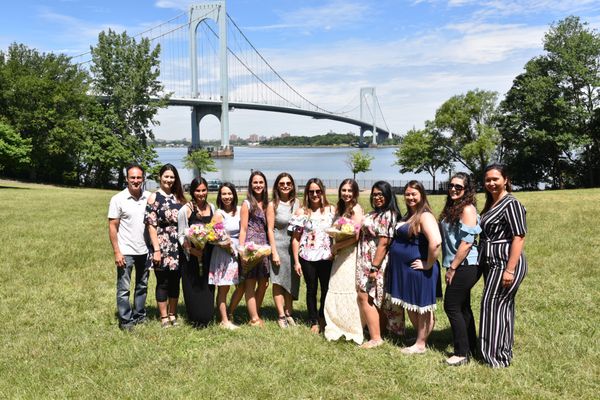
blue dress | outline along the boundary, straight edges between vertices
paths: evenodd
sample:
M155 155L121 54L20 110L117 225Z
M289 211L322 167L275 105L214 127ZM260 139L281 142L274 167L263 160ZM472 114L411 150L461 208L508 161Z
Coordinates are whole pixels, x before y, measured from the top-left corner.
M420 233L415 237L409 238L409 224L404 224L395 230L395 234L389 251L387 271L387 296L392 303L400 305L409 311L414 311L421 314L436 309L436 296L440 279L440 271L438 261L430 270L413 270L410 265L414 260L419 259L426 263L428 252L428 241L424 234Z

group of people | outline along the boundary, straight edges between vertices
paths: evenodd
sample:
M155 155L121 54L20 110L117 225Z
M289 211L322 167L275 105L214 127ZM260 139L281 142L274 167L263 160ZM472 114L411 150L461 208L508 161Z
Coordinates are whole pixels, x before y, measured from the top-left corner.
M405 214L401 212L390 184L384 181L375 182L370 193L371 211L365 212L359 203L359 186L353 179L345 179L339 187L336 204L330 204L322 181L316 177L307 181L302 198L296 196L296 185L290 173L278 174L269 199L266 175L259 171L251 172L245 201L239 205L235 185L225 182L218 190L215 207L207 201L208 186L204 178L195 178L190 185L190 201L186 200L176 167L166 163L159 172L159 189L151 194L143 190L143 169L137 165L126 168L127 187L111 199L109 210L109 234L114 251L117 270L117 305L120 328L127 330L146 319L145 303L149 270L153 270L156 278L156 298L161 327L178 325L177 313L180 285L183 292L188 323L201 328L212 322L216 308L221 327L228 329L238 329L232 315L244 296L251 326L263 326L261 308L270 280L280 328L295 325L293 302L298 299L301 276L306 283L306 305L311 332L323 333L327 340L350 339L366 349L382 345L385 331L403 335L405 310L416 332L415 343L402 349L403 354L422 354L435 324L436 301L442 296L440 252L445 273L444 309L450 322L454 343L454 354L445 361L449 366L465 365L476 353L491 367L505 367L511 363L514 337L515 295L527 271L523 248L526 231L525 209L511 193L510 181L504 165L492 164L485 171L486 202L480 216L476 207L476 191L470 175L458 172L450 180L446 201L438 222L429 204L423 184L413 180L404 187ZM195 248L184 234L190 225L222 222L229 238L227 242ZM248 242L270 247L271 254L249 269L237 252ZM484 279L478 339L471 305L471 290L482 274ZM347 236L337 237L330 230L343 222L354 227ZM133 307L128 303L132 269L137 271ZM235 288L228 306L227 297L231 286Z

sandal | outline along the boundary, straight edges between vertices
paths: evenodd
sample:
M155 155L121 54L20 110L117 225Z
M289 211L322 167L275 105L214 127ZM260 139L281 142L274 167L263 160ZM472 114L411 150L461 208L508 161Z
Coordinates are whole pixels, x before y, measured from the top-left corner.
M284 316L279 316L277 322L280 328L285 329L289 327L288 320L287 322L287 318L284 314Z
M247 323L251 326L254 327L260 327L260 328L264 327L264 321L261 319L259 318L255 320L251 320Z
M169 328L171 325L170 321L168 316L161 316L160 318L161 324L161 328Z
M310 327L311 333L315 334L319 334L320 333L320 329L318 324L313 324L315 325L311 325L311 329Z
M291 315L286 315L286 319L289 326L297 326L297 325L294 319Z
M372 339L360 345L360 348L367 349L375 348L380 346L384 344L384 340L382 339L374 340Z
M170 313L168 314L169 322L170 322L172 326L179 326L179 323L178 323L176 314Z

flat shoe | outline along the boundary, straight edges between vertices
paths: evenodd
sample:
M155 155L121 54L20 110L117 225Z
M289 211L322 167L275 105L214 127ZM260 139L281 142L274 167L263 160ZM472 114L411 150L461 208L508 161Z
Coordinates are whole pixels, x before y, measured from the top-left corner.
M229 330L235 330L239 329L239 326L236 325L229 321L225 323L221 322L219 325L221 328Z
M468 357L462 357L464 358L459 358L455 360L457 361L451 361L450 358L445 361L448 366L459 366L466 365L469 361Z
M383 338L378 340L370 340L360 345L360 348L367 349L375 348L381 346L384 342Z
M401 353L408 355L418 354L422 354L426 352L426 348L422 349L420 349L414 346L409 346L411 347L406 347L402 349L401 348Z
M289 326L295 326L297 325L293 317L291 316L286 316L286 319Z
M264 322L261 318L255 320L251 320L247 323L251 326L254 327L264 327Z

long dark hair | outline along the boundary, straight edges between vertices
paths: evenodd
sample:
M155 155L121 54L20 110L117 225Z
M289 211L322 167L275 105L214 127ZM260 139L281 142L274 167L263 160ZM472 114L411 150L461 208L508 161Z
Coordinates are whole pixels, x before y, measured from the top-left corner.
M421 182L415 180L411 180L406 184L404 188L404 193L409 188L416 189L420 193L421 199L419 203L418 203L414 212L407 206L407 212L403 219L407 221L413 219L410 223L409 232L409 237L414 237L418 234L419 230L420 220L422 214L426 212L432 213L431 207L427 199L425 188Z
M248 185L247 199L250 204L250 212L253 213L257 210L258 206L258 202L262 202L262 210L264 211L268 205L268 191L267 180L265 176L261 171L256 170L251 173L249 178ZM260 198L256 198L252 189L252 182L253 178L258 175L262 177L264 181L264 188Z
M386 181L381 180L374 183L371 189L370 204L374 211L380 215L388 211L390 211L394 214L394 218L398 218L401 214L394 194L391 185ZM375 188L381 191L384 197L384 203L382 207L375 207L372 195Z
M292 186L289 196L288 200L292 206L296 199L296 187L295 182L293 178L290 174L286 172L281 172L276 178L272 190L272 200L274 209L276 212L280 199L279 190L278 188L279 182L282 178L286 177L290 179Z
M225 183L222 183L218 190L218 192L216 202L217 206L219 209L223 209L224 204L223 203L221 195L221 190L225 187L230 189L233 195L232 207L233 209L233 215L235 215L237 211L238 197L235 185L233 183L227 182L223 182Z
M326 196L326 190L324 185L322 181L318 178L312 178L307 181L305 186L303 200L303 208L310 214L311 211L309 197L309 189L310 185L314 183L318 186L321 191L320 202L321 206L320 209L321 213L325 207L330 206Z
M450 182L455 178L463 180L463 196L456 202L452 199L448 191L444 208L443 209L439 216L440 221L444 220L451 225L459 222L462 212L466 206L471 205L476 206L476 191L470 175L463 172L457 172L451 177Z
M507 169L507 168L504 164L494 163L487 166L484 171L484 188L485 186L485 176L488 171L493 170L497 170L502 176L506 181L506 192L512 192L512 188L509 175ZM492 195L486 188L485 192L486 196L486 201L483 209L482 214L488 211L491 207L494 202Z
M174 175L175 179L172 188L171 192L172 192L179 203L184 204L188 201L185 199L184 193L179 175L176 167L169 163L163 165L159 171L159 179L167 171L172 171Z
M354 213L353 207L357 204L358 200L359 192L359 188L357 183L354 179L348 178L343 180L338 189L337 215L341 216L352 217ZM348 206L341 197L343 186L347 185L348 183L351 187L353 197Z

